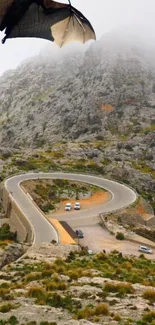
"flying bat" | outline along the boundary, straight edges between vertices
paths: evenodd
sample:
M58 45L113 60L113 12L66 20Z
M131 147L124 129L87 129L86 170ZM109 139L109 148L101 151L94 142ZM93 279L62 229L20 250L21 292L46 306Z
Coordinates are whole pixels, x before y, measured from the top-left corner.
M49 0L0 0L0 31L5 31L5 36L2 41L2 43L5 43L6 39L10 38L23 37L30 37L41 38L53 41L59 46L61 47L69 43L74 41L78 41L84 43L91 39L95 40L96 38L94 30L90 22L82 13L72 6L69 0L69 4L60 3L55 1Z

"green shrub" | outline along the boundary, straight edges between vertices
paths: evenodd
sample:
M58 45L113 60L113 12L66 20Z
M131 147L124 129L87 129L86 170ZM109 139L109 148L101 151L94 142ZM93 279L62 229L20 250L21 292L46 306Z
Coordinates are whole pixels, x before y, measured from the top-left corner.
M81 302L74 299L69 295L62 297L56 293L54 293L51 297L51 294L47 300L47 304L53 307L57 308L61 308L66 309L70 312L73 312L78 309L81 308Z
M152 303L154 303L155 301L155 290L151 289L147 290L143 293L143 298L147 299L148 300Z
M36 298L37 302L41 301L45 301L46 299L46 292L40 287L31 287L28 291L26 296L33 298Z
M11 325L17 325L19 323L17 318L15 317L17 316L12 315L14 316L12 316L8 319L8 323Z
M120 232L117 232L116 237L116 239L120 240L124 240L125 238L124 234Z
M14 306L10 303L6 304L4 304L0 306L0 312L2 313L6 313L10 311L10 310L14 308Z
M155 319L155 312L153 311L149 311L149 312L143 315L143 321L150 323L154 321Z
M5 223L1 226L3 227L0 227L0 240L16 240L16 238L17 234L10 231L10 228L9 224Z
M7 321L1 319L0 321L0 325L7 325Z

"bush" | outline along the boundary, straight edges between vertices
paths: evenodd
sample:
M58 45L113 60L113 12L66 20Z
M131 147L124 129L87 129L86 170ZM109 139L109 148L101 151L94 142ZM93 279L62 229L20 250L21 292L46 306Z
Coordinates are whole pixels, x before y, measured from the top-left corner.
M70 295L68 295L64 297L62 297L56 293L53 294L53 295L48 298L47 303L49 305L56 308L61 308L66 309L70 312L74 312L74 310L81 308L81 302L73 299L72 298Z
M120 240L124 240L125 238L124 234L120 232L119 231L116 235L116 239Z
M6 288L0 288L0 296L2 299L3 300L11 300L12 298L11 294L10 293L10 289Z
M151 311L149 312L145 314L144 313L143 320L144 321L150 323L154 321L155 319L155 312L153 311Z
M29 282L37 280L41 278L42 273L38 272L33 272L35 273L31 273L26 276L25 279L26 282Z
M52 281L48 283L46 287L47 292L48 291L57 290L66 290L67 288L67 284L63 281L55 282L57 281Z
M121 283L117 284L109 282L108 281L105 285L104 291L105 290L107 292L119 293L120 296L123 296L127 294L131 294L134 293L134 289L132 285L129 283Z
M27 296L32 298L36 298L37 302L41 301L45 301L46 295L46 293L42 288L38 287L32 287L28 290L27 295Z
M115 314L113 318L115 321L120 322L121 321L121 317L120 314Z
M12 325L17 325L19 323L17 318L15 317L17 316L11 316L8 321L9 324Z
M16 240L17 233L16 232L14 233L10 231L10 227L9 224L5 223L1 226L3 227L0 227L0 240Z
M10 311L10 310L14 308L14 306L12 304L8 303L9 304L4 304L0 306L0 312L2 313L6 313Z
M95 316L108 316L109 314L109 309L107 304L101 304L97 305L97 306L93 308L86 306L84 309L77 311L77 313L75 317L76 318L79 320L80 319L89 319Z
M143 298L147 299L148 300L152 303L154 303L155 301L155 290L151 289L153 290L150 289L148 290L146 290L143 294Z

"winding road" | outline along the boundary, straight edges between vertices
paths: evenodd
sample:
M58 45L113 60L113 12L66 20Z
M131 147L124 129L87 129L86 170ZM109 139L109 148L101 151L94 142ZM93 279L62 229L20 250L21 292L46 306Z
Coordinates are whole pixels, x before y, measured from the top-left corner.
M21 183L26 180L37 179L64 179L73 180L77 181L84 182L98 186L107 190L112 194L112 199L108 202L101 205L88 210L79 211L78 216L78 220L85 222L85 220L93 220L99 213L110 212L127 206L133 203L136 199L136 195L134 191L126 186L116 182L99 177L91 176L80 174L63 173L59 172L53 173L41 173L30 173L14 176L6 180L4 184L7 190L12 198L20 208L24 214L31 224L33 229L34 235L34 245L39 246L43 242L51 242L54 238L54 240L58 241L58 236L56 231L48 221L41 213L34 204L30 196L25 193L20 186ZM77 220L77 212L72 212L69 217L71 221ZM60 215L60 221L62 218Z

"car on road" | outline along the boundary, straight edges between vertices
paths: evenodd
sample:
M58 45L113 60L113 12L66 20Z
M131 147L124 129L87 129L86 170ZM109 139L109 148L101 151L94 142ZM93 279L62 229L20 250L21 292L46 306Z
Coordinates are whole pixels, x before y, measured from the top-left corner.
M65 206L65 211L71 211L72 207L71 203L67 203Z
M139 249L139 251L144 253L151 254L152 254L152 249L146 246L140 246Z
M76 210L80 210L81 206L79 202L76 202L74 206L75 211Z
M76 233L79 239L80 238L84 238L84 236L83 232L79 229L78 230L77 228Z

